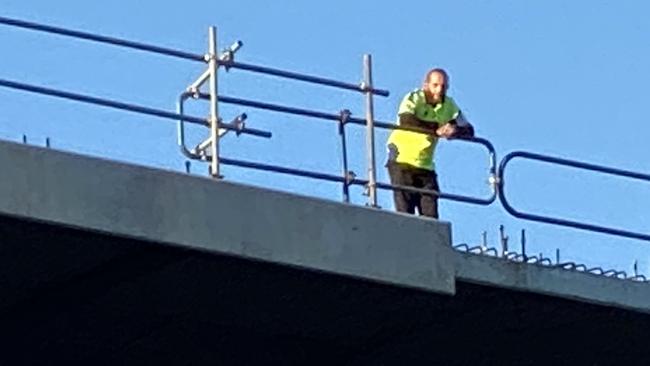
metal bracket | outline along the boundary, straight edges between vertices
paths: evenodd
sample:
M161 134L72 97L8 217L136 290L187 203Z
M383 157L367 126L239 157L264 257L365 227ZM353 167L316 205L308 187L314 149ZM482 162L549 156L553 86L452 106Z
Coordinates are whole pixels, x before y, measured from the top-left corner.
M363 191L362 195L368 197L370 196L370 188L368 183L367 182L364 186L364 193ZM373 205L367 202L366 202L365 206L374 208L381 209L382 207L378 205Z
M356 178L357 177L355 172L353 171L348 170L346 173L345 180L345 184L349 186Z
M212 138L207 138L207 139L198 144L195 148L191 150L191 153L199 155L204 159L207 157L210 157L208 150L212 143ZM239 136L245 128L245 120L247 119L247 115L244 112L233 119L228 125L235 128L236 136ZM226 135L230 130L225 128L220 128L218 132L219 137ZM220 117L219 122L220 125L224 125Z
M212 166L210 165L208 165L208 175L212 176ZM223 179L224 177L225 176L221 174L219 175L214 177L214 178L219 179Z
M213 60L217 60L217 55L215 54L207 53L203 55L203 58L206 63L211 61Z
M234 124L236 128L236 136L239 136L241 133L245 128L245 122L247 118L247 117L246 113L242 113L236 117L231 122L231 124Z
M359 87L361 91L366 92L370 90L372 90L371 89L368 84L364 81L363 81L359 83Z
M339 134L343 134L343 131L345 124L349 122L349 119L351 115L351 113L348 109L344 109L339 112L338 126L339 128Z
M224 67L226 71L229 71L230 67L227 63L229 62L233 62L234 60L235 53L243 46L243 42L239 40L238 40L229 47L223 50L220 59L221 62L225 63Z
M488 183L493 190L494 191L496 191L497 187L501 184L501 180L499 176L495 174L491 174L488 178Z

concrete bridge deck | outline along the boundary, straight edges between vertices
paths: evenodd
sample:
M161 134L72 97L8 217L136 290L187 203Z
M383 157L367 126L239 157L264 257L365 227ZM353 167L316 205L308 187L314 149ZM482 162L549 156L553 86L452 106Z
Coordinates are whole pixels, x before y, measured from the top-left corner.
M504 261L500 259L457 252L451 249L450 224L328 201L12 143L0 142L0 358L0 364L92 363L239 364L501 364L526 365L570 364L647 364L646 336L650 327L650 289L648 285L559 269Z

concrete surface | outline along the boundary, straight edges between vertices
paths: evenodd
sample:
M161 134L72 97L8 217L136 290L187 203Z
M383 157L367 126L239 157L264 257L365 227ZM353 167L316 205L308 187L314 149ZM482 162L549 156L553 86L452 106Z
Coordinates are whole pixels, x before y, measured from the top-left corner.
M450 227L448 223L413 218L367 208L305 197L204 178L70 154L52 150L0 141L0 169L4 177L0 181L0 214L104 232L157 242L190 247L267 261L305 267L449 293L454 291L453 262L450 258Z
M646 340L650 326L648 285L559 269L511 262L451 250L450 224L246 186L0 141L0 365L63 364L378 365L645 365L650 354Z
M643 282L636 282L587 273L546 266L513 262L498 258L467 253L455 253L456 263L455 267L458 280L490 286L494 286L549 295L599 304L623 308L650 313L650 284Z

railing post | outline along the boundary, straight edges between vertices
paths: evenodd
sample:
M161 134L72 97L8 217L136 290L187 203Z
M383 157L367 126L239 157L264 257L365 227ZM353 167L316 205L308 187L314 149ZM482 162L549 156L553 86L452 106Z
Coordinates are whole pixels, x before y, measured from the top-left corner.
M220 178L219 159L219 132L218 97L217 91L218 87L217 79L218 73L217 37L215 26L211 26L209 29L209 52L207 56L208 62L208 67L210 76L209 83L210 105L210 134L212 143L211 146L211 158L210 173L213 178Z
M342 163L343 176L344 180L342 186L343 202L348 203L350 202L349 197L350 173L348 169L347 149L345 129L345 126L351 114L349 110L345 109L340 111L338 125L338 130L341 141Z
M363 87L365 95L366 113L366 145L367 153L368 175L368 205L372 207L377 207L376 167L375 158L374 129L374 119L373 98L372 87L373 89L372 74L372 63L370 54L364 54L364 76Z

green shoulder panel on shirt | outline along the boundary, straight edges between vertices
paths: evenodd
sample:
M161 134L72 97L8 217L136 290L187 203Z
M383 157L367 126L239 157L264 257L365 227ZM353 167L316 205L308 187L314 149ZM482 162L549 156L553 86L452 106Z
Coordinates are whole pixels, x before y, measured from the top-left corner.
M424 93L421 89L419 90L415 90L409 93L405 96L400 104L398 111L398 116L404 113L415 114L416 107L421 104L426 102L425 95L424 97Z

